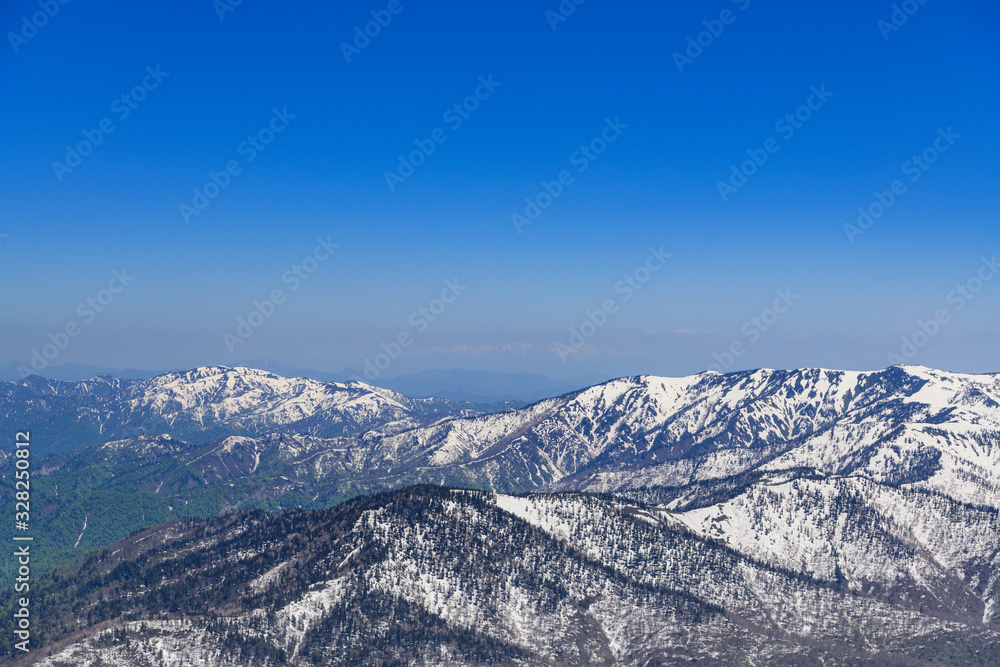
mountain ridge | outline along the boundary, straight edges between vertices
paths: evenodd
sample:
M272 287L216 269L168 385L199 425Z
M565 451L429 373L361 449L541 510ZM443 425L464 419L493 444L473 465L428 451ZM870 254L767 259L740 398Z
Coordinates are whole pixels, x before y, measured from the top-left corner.
M311 664L341 656L433 664L652 664L688 660L734 664L758 658L778 664L991 664L1000 634L1000 375L954 374L914 365L867 373L824 369L766 370L669 378L647 375L620 378L515 408L488 413L372 387L281 378L262 371L211 366L134 382L99 379L73 385L36 379L0 386L0 399L31 391L36 409L71 423L107 405L125 406L117 421L103 413L94 423L120 427L132 413L166 430L116 436L33 462L32 502L44 509L34 518L47 606L42 643L59 641L49 663L171 664L191 650L211 664ZM357 426L332 435L313 428L332 414ZM2 492L14 493L6 474ZM71 622L73 607L87 612Z
M469 414L484 410L501 409L506 405L482 405L432 398L411 398L395 392L359 382L321 382L305 378L286 378L258 369L212 366L162 374L142 381L103 377L71 382L31 376L21 381L0 381L0 419L21 428L33 428L45 432L36 451L41 454L55 453L95 442L132 435L168 432L204 442L227 435L263 435L277 430L332 435L361 430L392 422L414 425L443 414Z
M96 443L40 460L34 480L36 501L49 509L41 520L54 558L64 558L79 548L95 548L156 522L183 516L210 516L237 508L323 508L360 494L424 483L516 493L530 491L590 491L686 510L732 500L754 484L780 478L858 476L893 485L935 490L965 504L1000 507L1000 385L996 375L956 375L919 367L896 367L873 373L819 370L706 373L679 379L645 375L614 380L514 409L485 414L431 399L412 399L370 386L283 379L262 371L208 367L140 382L98 380L69 385L34 379L37 403L70 431L89 417L102 427L90 436ZM99 414L93 403L117 392L120 412ZM132 505L144 508L137 516L119 509ZM0 526L0 538L11 530Z
M360 497L329 510L231 513L218 518L176 520L136 534L39 583L46 634L40 643L52 645L71 627L77 634L38 665L89 664L98 658L114 664L171 664L183 655L215 665L390 664L394 661L460 665L653 664L682 660L719 664L739 664L762 659L775 664L851 664L928 665L958 657L965 664L987 664L998 656L1000 629L993 618L979 620L983 604L965 596L957 578L925 583L911 575L900 585L876 589L872 578L858 582L855 572L821 578L794 568L759 560L696 533L657 507L583 494L537 494L518 497L427 485ZM877 528L861 542L879 544L881 534Z

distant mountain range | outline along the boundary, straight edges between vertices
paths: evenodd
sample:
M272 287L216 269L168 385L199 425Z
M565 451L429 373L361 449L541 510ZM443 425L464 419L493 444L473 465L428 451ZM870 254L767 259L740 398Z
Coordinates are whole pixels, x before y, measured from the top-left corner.
M531 402L595 384L608 378L598 375L585 376L569 381L562 381L536 374L481 371L456 369L452 370L428 370L386 378L379 378L379 386L416 398L441 398L463 402L488 403L515 402ZM122 379L148 379L164 374L160 371L109 368L80 364L63 364L49 367L34 374L47 379L66 381L78 381L101 377L112 377ZM360 372L349 368L334 372L319 371L295 366L272 360L254 360L242 362L237 366L268 371L284 377L306 378L324 382L346 383L365 379ZM18 364L0 365L0 380L20 380L25 367Z
M15 363L0 364L0 381L7 380L14 381L19 380L31 375L36 375L49 379L67 381L78 381L103 376L107 376L125 379L147 379L163 373L158 371L131 369L122 369L72 363L53 365L39 371L29 366Z
M714 664L959 664L997 664L1000 624L1000 377L900 366L869 373L813 369L617 379L526 405L484 405L406 395L356 382L327 383L245 368L208 367L136 381L105 379L71 383L33 379L0 383L0 417L8 428L44 423L43 433L62 448L34 461L33 498L42 571L144 529L72 568L47 575L48 639L55 640L75 609L85 609L87 630L49 663L172 664L146 661L150 655L197 655L208 664L338 663L332 656L368 655L423 664L664 664L688 659ZM13 495L10 466L5 464L4 495ZM0 524L0 539L10 539L11 527ZM62 581L81 582L67 595Z
M12 428L32 428L36 433L36 454L47 454L66 451L94 442L137 435L167 433L199 443L231 435L264 435L275 431L329 436L363 432L393 422L396 429L413 427L449 415L464 415L521 404L482 405L434 398L411 398L398 393L358 382L322 382L305 378L284 378L269 372L246 368L206 367L184 372L167 373L145 380L130 380L104 376L76 382L48 380L33 375L21 381L0 381L0 420Z

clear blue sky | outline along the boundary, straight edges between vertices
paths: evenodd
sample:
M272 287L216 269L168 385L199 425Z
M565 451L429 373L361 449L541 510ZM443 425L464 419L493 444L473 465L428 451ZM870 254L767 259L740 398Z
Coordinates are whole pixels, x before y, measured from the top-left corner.
M0 261L3 271L0 362L27 362L53 338L66 344L46 362L158 369L266 358L328 370L361 366L402 334L407 342L385 375L436 367L528 371L558 376L693 373L710 366L882 368L916 336L911 363L968 371L1000 371L1000 275L973 293L982 259L1000 253L998 159L1000 155L1000 10L991 2L929 0L894 28L892 2L796 2L616 3L590 0L557 22L557 2L264 2L246 0L223 14L211 0L69 2L48 19L37 2L17 0L1 8L0 107ZM844 230L898 178L905 190L859 235ZM319 236L340 246L303 281L286 272L314 253ZM284 301L247 337L237 323L278 288ZM531 224L514 225L545 181L559 194ZM114 127L70 172L66 149L96 137L102 121ZM768 159L731 189L719 187L751 154ZM416 141L435 148L411 173L397 159L418 149ZM388 24L345 54L374 13ZM227 185L211 200L197 201L212 172ZM671 254L645 274L651 248ZM648 280L627 299L626 275ZM464 288L434 304L455 277ZM590 311L599 323L573 338ZM783 289L797 297L768 312ZM934 164L910 163L927 149ZM431 322L418 309L444 310ZM111 280L124 266L128 285ZM180 208L207 203L196 216Z

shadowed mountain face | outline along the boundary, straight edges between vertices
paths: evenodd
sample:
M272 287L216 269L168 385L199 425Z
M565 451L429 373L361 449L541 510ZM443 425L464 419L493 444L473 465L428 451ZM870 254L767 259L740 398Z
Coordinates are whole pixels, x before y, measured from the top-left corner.
M101 441L58 456L33 459L32 489L40 574L81 553L167 521L145 537L133 536L47 585L74 578L90 582L65 599L88 613L88 623L109 622L116 636L87 631L71 649L117 664L174 664L152 651L200 651L207 664L269 664L267 656L310 664L353 655L445 664L653 664L692 659L732 664L758 654L774 664L859 664L994 663L1000 596L1000 376L952 374L919 367L895 367L875 373L807 370L707 374L677 379L642 376L616 380L520 408L485 414L448 401L410 398L366 385L290 380L248 369L200 369L139 382L101 379L78 383L3 383L8 408L30 393L29 409L69 429L92 423L106 433L152 423L160 430ZM507 493L547 492L524 499L409 485L429 483ZM317 508L274 515L228 511L252 508ZM53 640L69 618L52 616L45 636ZM403 489L321 510L358 494ZM248 531L261 543L241 547ZM111 603L132 590L131 602Z
M576 494L516 497L422 486L355 499L330 510L232 513L212 520L177 520L129 537L38 583L39 640L53 649L38 665L168 665L182 658L194 664L226 665L399 664L649 665L695 660L707 664L899 664L996 664L1000 640L995 609L983 611L998 592L982 576L998 565L976 542L943 573L936 562L958 551L942 542L926 542L924 551L908 547L883 522L867 523L879 509L843 506L857 517L852 543L874 548L864 572L853 567L855 553L844 553L834 571L802 572L797 566L757 560L685 528L692 518L659 508ZM998 531L996 512L976 510L937 497L921 512L920 495L855 480L840 490L881 498L926 519L941 511L943 529ZM817 490L794 484L775 492L802 502ZM888 564L873 558L892 554Z

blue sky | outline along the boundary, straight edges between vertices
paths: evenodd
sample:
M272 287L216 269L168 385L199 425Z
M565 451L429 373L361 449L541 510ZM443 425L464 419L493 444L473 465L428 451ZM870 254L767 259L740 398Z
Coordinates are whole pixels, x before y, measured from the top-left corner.
M330 371L381 360L386 376L434 367L526 371L558 376L694 373L709 368L797 367L880 368L897 359L948 369L982 372L1000 369L1000 281L988 261L1000 250L997 227L1000 132L998 9L993 2L914 0L893 18L893 3L706 2L697 4L584 2L558 21L559 2L243 2L220 15L221 0L69 3L47 18L38 2L15 1L2 8L0 151L0 254L4 282L0 361L163 369L264 358ZM546 205L530 224L515 225L511 215L533 213L526 198ZM892 199L865 229L855 229L859 207L877 212ZM212 174L227 185L200 201ZM646 274L651 250L671 255ZM421 148L411 173L399 164Z

